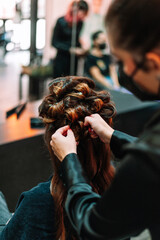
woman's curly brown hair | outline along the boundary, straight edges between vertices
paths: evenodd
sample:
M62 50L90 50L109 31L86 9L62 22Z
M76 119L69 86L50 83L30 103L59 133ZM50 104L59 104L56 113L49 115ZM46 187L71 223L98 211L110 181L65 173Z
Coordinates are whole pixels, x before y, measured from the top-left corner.
M57 228L56 233L56 239L76 239L76 235L69 223L65 214L64 208L64 204L66 197L66 192L59 175L60 162L54 154L50 145L51 135L59 128L68 124L74 133L77 142L79 142L77 149L77 153L82 165L95 192L101 194L109 187L114 175L114 169L110 163L111 154L109 145L102 143L99 138L95 139L91 139L88 127L84 127L84 118L92 114L97 113L110 125L112 124L112 119L115 115L116 112L114 104L110 101L110 94L106 91L95 91L94 88L95 87L94 82L90 79L85 77L67 76L68 77L57 78L52 81L49 85L50 94L45 97L39 108L39 114L43 119L46 126L45 139L47 145L51 156L54 172L52 183L52 193L56 207L55 209L56 213L56 218L55 220Z

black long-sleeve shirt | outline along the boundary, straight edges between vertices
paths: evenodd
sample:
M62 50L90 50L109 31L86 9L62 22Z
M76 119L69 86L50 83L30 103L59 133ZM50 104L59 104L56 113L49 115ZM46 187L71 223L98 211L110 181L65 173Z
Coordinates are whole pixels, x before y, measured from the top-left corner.
M69 49L72 47L80 47L79 37L80 31L82 27L82 22L78 22L76 28L76 37L75 41L76 45L74 46L72 46L72 30L73 32L72 26L69 26L69 25L65 19L65 17L60 17L57 21L55 26L54 29L51 42L52 46L53 46L59 51L63 52L63 54L65 53L69 53Z
M52 46L56 48L57 49L57 53L53 63L53 76L54 78L62 76L75 75L77 71L78 58L77 55L74 55L74 63L72 63L72 67L75 73L71 72L73 73L70 72L71 66L71 59L70 48L73 47L81 47L81 45L79 39L80 32L83 23L81 21L77 23L76 28L76 30L75 36L73 33L73 31L75 31L72 27L66 20L65 17L59 17L57 21L55 26L54 29L51 42ZM75 37L74 41L72 41L73 35Z
M92 191L92 189L88 183L82 168L76 154L68 154L61 165L62 174L62 178L68 190L68 194L66 202L66 211L72 224L78 233L81 239L109 240L124 239L128 237L133 236L140 232L146 228L150 230L153 240L160 240L160 153L160 113L141 136L139 139L134 139L129 136L117 131L114 131L111 141L111 148L114 154L122 160L121 164L117 170L113 181L109 189L104 194L102 197Z

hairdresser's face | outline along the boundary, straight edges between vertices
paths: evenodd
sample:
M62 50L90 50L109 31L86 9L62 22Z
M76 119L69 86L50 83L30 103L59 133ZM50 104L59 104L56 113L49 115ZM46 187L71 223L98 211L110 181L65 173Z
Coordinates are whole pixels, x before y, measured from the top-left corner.
M133 77L134 82L143 90L150 93L155 94L157 94L159 86L159 82L157 79L158 76L160 76L160 70L157 69L153 67L151 62L148 62L148 67L149 67L148 71L146 71L142 69L141 68L137 70ZM137 67L136 60L134 59L138 59L138 56L134 55L127 51L117 47L117 46L114 45L114 39L108 30L108 39L110 47L111 52L115 57L118 60L116 61L121 61L123 65L123 70L128 76L132 76L135 71Z

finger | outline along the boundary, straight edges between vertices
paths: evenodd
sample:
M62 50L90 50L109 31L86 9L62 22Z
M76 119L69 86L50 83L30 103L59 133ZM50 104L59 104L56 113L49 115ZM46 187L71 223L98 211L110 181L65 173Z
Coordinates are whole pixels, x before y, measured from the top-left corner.
M62 134L67 131L69 131L67 130L71 127L68 125L65 126L60 128L57 130L57 131Z
M99 114L97 113L93 114L92 114L89 116L95 119L101 118Z
M54 151L54 145L52 139L50 142L50 145L53 151Z
M76 139L75 138L75 137L73 132L70 128L67 132L67 137L72 138Z
M88 126L91 125L92 121L92 117L91 116L87 116L86 118L85 116L84 122L84 126Z
M62 133L64 132L61 133L61 131L57 131L61 129L58 129L51 137L52 143L53 145L54 143L57 139L60 139L64 137Z
M64 132L67 132L70 127L71 126L67 125L65 126L60 128L55 132L62 134L62 135L66 133Z

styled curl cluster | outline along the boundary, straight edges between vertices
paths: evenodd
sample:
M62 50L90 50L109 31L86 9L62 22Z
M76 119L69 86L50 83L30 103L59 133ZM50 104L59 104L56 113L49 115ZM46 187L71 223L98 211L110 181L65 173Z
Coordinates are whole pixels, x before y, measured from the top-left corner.
M43 119L44 123L50 125L50 130L52 127L54 132L60 127L66 125L70 125L70 127L74 133L77 141L81 140L85 137L89 136L88 132L88 128L84 126L84 119L85 117L95 113L99 113L104 120L109 123L111 118L115 115L115 108L114 104L110 101L110 94L106 91L102 91L98 92L94 90L95 85L91 79L84 77L70 76L66 76L68 77L58 78L54 79L49 85L49 89L50 93L49 95L45 97L42 103L39 107L39 114Z

